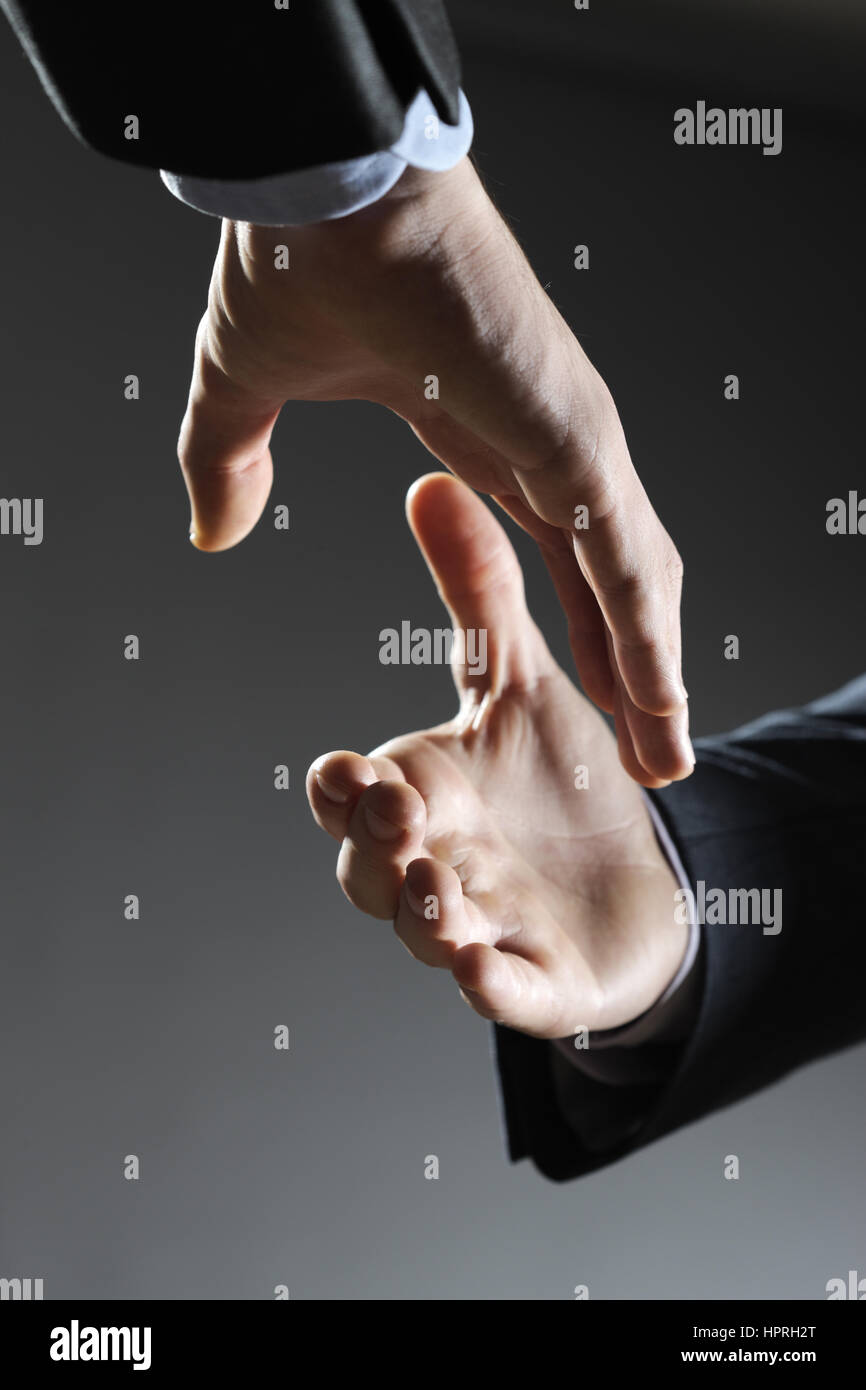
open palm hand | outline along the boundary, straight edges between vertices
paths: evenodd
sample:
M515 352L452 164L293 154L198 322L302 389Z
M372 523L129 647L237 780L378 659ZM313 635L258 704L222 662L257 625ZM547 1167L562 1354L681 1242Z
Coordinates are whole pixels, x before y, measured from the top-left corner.
M580 1027L607 1028L627 1022L652 1004L673 976L685 951L687 929L673 918L674 878L658 845L642 793L620 764L614 739L603 721L557 665L525 606L521 570L504 531L484 504L465 485L443 473L416 482L408 498L409 521L458 632L486 633L486 671L472 673L472 645L452 664L461 704L456 717L434 728L396 738L365 756L342 750L318 758L308 775L308 794L316 821L341 843L336 874L350 901L373 917L393 920L398 935L416 959L451 971L467 1001L479 1014L539 1037L568 1036Z

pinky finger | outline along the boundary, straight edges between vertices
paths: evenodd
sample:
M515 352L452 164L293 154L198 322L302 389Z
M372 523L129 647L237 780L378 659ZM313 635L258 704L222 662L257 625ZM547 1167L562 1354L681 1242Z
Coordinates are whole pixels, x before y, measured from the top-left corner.
M523 957L475 942L457 951L452 962L452 972L464 999L481 1017L539 1037L557 1037L555 1001L549 980L541 967Z

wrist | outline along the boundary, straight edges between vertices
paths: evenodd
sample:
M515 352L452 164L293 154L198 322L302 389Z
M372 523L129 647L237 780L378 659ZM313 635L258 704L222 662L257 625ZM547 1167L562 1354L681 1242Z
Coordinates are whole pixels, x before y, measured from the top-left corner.
M478 216L481 211L481 195L486 199L471 161L465 157L449 170L438 171L408 166L393 186L379 199L347 217L334 222L318 224L309 230L313 233L388 247L421 246L426 250L440 241L446 228L456 220Z
M378 200L345 217L298 226L275 227L270 225L237 224L240 244L271 248L276 237L299 250L305 245L315 249L316 255L355 259L371 268L452 255L455 245L477 244L483 239L485 221L492 207L468 156L450 169L441 172L409 166L391 189Z

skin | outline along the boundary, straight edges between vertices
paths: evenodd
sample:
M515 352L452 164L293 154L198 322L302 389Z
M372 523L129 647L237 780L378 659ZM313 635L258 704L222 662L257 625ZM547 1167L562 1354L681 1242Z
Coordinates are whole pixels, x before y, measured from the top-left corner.
M686 951L688 927L674 919L676 881L657 843L642 793L622 767L608 726L557 665L525 606L522 572L505 532L482 501L461 482L441 472L418 480L407 498L408 519L455 629L487 630L487 670L482 676L453 664L460 709L446 724L391 740L366 756L341 749L316 759L307 776L307 792L314 818L340 845L336 876L349 900L364 913L393 922L398 936L416 960L451 972L465 1000L479 1015L541 1038L568 1037L580 1028L603 1029L627 1023L654 1003L672 979ZM574 771L581 763L589 769L589 788L576 789Z
M388 196L352 216L312 226L273 228L224 221L206 312L200 324L189 403L180 432L179 455L192 503L192 539L200 550L221 551L246 537L262 513L272 484L271 433L285 401L361 399L380 403L404 418L431 452L470 486L495 498L540 544L568 620L571 644L583 688L598 707L614 714L622 763L632 778L650 787L688 775L694 765L681 672L679 610L683 567L634 470L611 394L534 275L467 158L445 174L408 169ZM290 269L275 268L277 245L289 247ZM574 529L578 505L589 508L589 529ZM439 377L439 400L425 399L425 380Z

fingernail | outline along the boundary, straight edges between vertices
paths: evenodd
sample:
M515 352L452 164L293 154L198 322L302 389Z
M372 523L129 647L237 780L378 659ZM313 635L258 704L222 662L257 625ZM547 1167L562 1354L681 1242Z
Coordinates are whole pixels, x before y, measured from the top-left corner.
M365 818L369 831L374 838L381 841L393 841L402 834L402 827L396 826L372 812L369 808L365 808Z
M321 774L317 772L315 775L317 784L323 795L329 800L337 804L345 804L348 800L348 793L346 793L323 778Z

